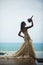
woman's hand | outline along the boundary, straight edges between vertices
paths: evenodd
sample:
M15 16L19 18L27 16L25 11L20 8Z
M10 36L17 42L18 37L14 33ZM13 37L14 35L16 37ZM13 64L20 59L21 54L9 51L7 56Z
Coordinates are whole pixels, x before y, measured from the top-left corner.
M32 19L33 15L32 17L28 19L28 21L29 23L33 21Z
M33 15L32 17L28 19L29 24L31 21L31 25L26 27L26 29L28 29L32 27L33 27L33 20L32 19Z
M29 19L28 20L29 23L33 21L32 20L31 18Z
M23 37L24 39L24 36Z
M22 37L23 38L25 37L21 35L21 32L23 31L19 31L18 36Z

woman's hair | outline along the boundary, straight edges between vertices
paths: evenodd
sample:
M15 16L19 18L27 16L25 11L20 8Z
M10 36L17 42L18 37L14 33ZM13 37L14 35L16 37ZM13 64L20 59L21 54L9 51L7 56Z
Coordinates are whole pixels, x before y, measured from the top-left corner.
M26 24L23 20L21 23L21 28L22 32L25 27Z

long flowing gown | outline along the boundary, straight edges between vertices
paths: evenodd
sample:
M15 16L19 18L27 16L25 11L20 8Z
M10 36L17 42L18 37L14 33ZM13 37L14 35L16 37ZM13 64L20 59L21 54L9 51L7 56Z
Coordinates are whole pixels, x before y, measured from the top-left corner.
M34 49L32 45L32 41L27 31L25 32L24 33L24 42L20 49L15 53L15 55L16 57L21 56L28 56L30 59L30 57L35 58L35 54Z

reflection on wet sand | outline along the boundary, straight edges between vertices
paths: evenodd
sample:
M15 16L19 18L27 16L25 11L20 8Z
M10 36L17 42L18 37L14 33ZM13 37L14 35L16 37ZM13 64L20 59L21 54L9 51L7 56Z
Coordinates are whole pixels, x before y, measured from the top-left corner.
M16 60L18 61L16 65L36 65L35 61L30 59L18 59L20 60Z
M1 59L0 60L0 65L36 65L35 61L33 59L23 58L19 58L7 59L9 58L5 59L3 58Z

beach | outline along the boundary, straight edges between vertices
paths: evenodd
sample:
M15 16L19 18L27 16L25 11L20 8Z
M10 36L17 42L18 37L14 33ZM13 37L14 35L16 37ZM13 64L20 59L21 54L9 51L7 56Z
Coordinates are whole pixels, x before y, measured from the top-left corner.
M35 62L31 61L33 60L30 61L30 59L22 58L18 58L20 59L15 58L11 59L12 58L8 59L9 58L5 59L4 58L0 60L0 65L32 65L30 64L35 65L36 65Z
M26 57L22 57L22 56L17 57L15 59L14 54L16 53L14 51L3 51L5 54L4 55L0 55L0 65L31 65L32 64L32 65L43 65L43 63L39 63L36 61L33 60L34 59L26 58ZM37 54L37 56L41 57ZM42 53L41 56L43 55ZM2 52L2 51L1 51Z

